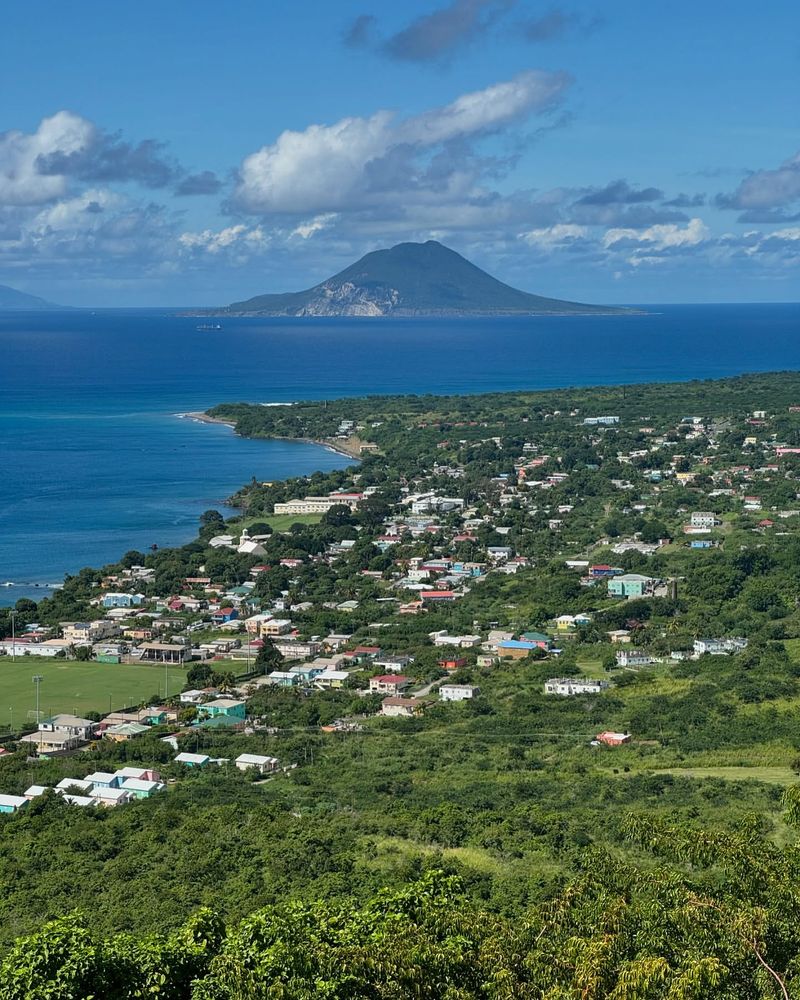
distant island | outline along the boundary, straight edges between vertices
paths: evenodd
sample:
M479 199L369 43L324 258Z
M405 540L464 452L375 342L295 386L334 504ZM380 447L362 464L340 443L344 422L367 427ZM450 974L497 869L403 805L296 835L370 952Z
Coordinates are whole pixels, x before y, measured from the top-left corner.
M496 279L448 247L432 240L424 243L402 243L390 248L369 253L339 273L306 290L279 294L264 294L217 309L203 310L204 315L324 317L443 316L628 315L636 311L620 307L592 305L539 296L512 287Z
M22 292L6 285L0 285L0 311L8 310L23 311L45 310L58 309L58 306L37 296Z

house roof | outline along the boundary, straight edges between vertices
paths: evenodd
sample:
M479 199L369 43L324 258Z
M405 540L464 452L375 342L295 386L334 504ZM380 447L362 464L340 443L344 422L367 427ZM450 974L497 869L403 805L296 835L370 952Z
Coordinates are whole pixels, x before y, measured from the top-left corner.
M105 730L106 734L119 735L127 735L134 736L149 731L149 727L143 724L132 722L110 726Z
M123 778L127 778L131 777L140 778L147 773L149 769L130 766L126 766L116 771L114 776Z
M116 776L114 773L98 771L87 775L85 780L95 784L112 781Z
M542 642L551 642L551 637L543 633L536 631L527 631L520 636L524 641L537 643Z
M24 805L28 800L23 796L0 794L0 805L4 805L8 806L17 807Z
M266 764L278 764L278 759L270 756L255 754L243 753L236 758L235 763L239 764L240 763L258 766Z
M95 786L91 793L93 798L117 800L126 798L130 795L130 791L123 788L103 787L99 787Z
M42 720L52 724L58 727L89 728L96 724L92 721L69 714L57 714L46 720Z
M138 791L154 791L164 787L162 783L157 781L135 778L126 778L121 787L123 790Z

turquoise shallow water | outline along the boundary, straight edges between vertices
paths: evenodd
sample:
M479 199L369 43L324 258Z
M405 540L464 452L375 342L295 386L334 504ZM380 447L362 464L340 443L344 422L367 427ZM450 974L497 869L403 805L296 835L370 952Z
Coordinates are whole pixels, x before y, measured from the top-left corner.
M456 320L222 320L220 331L198 331L196 319L151 311L107 311L95 313L0 314L0 581L54 582L85 565L109 562L131 548L180 543L193 536L199 513L222 500L252 476L267 480L341 466L346 460L326 450L298 443L243 441L226 428L177 419L176 414L230 400L275 401L400 392L473 392L572 385L685 379L800 367L800 305L651 307L647 316ZM0 588L0 603L11 603L24 594L42 596L36 588Z

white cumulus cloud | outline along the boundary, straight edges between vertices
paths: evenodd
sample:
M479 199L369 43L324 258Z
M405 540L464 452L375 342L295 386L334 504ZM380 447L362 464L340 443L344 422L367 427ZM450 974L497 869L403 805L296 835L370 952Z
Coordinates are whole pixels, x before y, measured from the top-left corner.
M250 227L243 224L238 224L216 231L207 229L197 233L185 232L179 236L178 241L183 249L189 251L197 251L213 254L218 254L231 249L251 251L261 249L267 244L269 238L260 226Z
M700 218L692 218L685 227L674 224L657 224L644 229L618 228L608 230L603 236L602 245L607 249L621 243L645 245L646 251L661 250L698 245L709 238L711 232Z
M457 98L449 104L402 120L386 109L367 117L347 117L331 125L314 124L302 131L284 131L275 142L246 157L241 166L233 203L243 210L258 213L302 214L334 212L376 203L410 190L446 189L459 170L438 164L438 170L428 171L417 161L449 143L471 141L498 131L536 111L542 111L558 103L571 81L566 74L529 70L509 80Z
M588 238L589 234L589 227L573 224L560 223L544 228L539 228L521 233L519 238L531 245L545 249L549 249L571 243Z
M308 239L316 233L328 228L338 217L336 213L325 213L298 225L291 231L290 236L304 239Z
M40 205L61 197L67 192L68 178L63 174L42 174L38 168L40 161L58 153L67 156L84 151L94 140L95 126L86 119L67 111L61 111L54 115L43 119L35 132L29 133L13 130L0 133L0 204L13 205Z

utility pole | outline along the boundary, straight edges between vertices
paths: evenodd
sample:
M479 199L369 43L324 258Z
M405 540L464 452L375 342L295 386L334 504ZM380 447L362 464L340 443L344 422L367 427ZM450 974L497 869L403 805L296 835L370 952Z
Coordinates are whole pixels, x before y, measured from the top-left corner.
M18 612L15 610L11 610L10 613L12 632L12 662L16 663L16 642L15 623Z
M41 748L41 730L39 727L40 717L39 719L40 689L40 685L43 680L43 676L38 674L33 676L32 680L36 687L36 710L37 732L39 733L38 748L40 754Z

